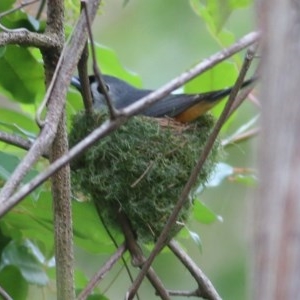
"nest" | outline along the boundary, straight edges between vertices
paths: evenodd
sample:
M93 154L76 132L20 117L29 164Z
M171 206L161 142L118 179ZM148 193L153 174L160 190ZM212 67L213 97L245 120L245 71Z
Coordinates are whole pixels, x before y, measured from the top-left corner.
M116 217L117 210L122 210L128 218L134 231L140 241L147 243L155 240L164 226L173 209L184 186L190 175L192 169L197 161L214 123L213 118L209 115L205 115L191 125L182 125L171 120L151 118L142 116L135 116L119 129L97 143L71 163L73 188L77 191L86 194L97 206L106 225L119 229ZM81 112L74 117L70 137L70 145L73 146L95 129L106 119L106 115L94 112L91 116ZM197 185L205 183L213 168L219 147L215 145L199 176ZM178 218L177 222L170 233L170 239L180 230L187 219L192 205L192 201L187 201Z

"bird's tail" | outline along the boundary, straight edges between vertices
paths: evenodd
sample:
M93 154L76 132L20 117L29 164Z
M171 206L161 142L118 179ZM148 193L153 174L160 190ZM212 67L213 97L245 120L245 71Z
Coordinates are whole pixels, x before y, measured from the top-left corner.
M207 97L205 97L205 101L209 102L213 102L215 101L223 98L230 95L231 92L234 87L233 85L232 87L226 88L218 91L210 92L207 93ZM251 85L252 84L257 80L257 77L253 77L243 82L241 86L241 89Z

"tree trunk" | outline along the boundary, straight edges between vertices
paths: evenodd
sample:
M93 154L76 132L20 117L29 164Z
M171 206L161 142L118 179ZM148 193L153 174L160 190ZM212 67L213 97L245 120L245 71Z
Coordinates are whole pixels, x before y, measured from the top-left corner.
M258 4L259 24L262 31L262 58L261 93L262 114L261 121L262 133L260 138L259 155L259 175L260 185L258 194L253 203L253 223L254 233L253 248L252 299L275 300L291 300L300 299L300 101L299 97L300 79L300 2L293 0L261 0Z

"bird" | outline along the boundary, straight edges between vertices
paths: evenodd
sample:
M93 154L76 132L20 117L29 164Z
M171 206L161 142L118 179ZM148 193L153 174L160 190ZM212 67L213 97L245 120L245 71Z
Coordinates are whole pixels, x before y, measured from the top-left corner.
M202 93L194 94L170 94L139 113L142 115L157 118L162 118L167 117L181 123L189 123L195 120L207 112L232 92L233 87ZM139 89L116 77L109 75L103 75L103 79L108 93L112 100L113 104L116 109L123 109L154 91L149 89ZM97 80L94 75L90 75L89 80L93 103L93 107L96 111L105 108L106 104L105 98L101 91ZM71 81L71 84L81 92L81 84L79 78L74 76ZM256 79L253 77L243 82L241 88L251 85Z

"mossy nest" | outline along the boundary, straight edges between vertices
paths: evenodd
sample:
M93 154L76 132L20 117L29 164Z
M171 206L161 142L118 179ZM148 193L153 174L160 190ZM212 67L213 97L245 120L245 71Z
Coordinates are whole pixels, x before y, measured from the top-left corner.
M189 176L198 159L214 123L213 118L209 115L205 115L191 125L183 127L171 120L151 118L137 115L120 128L97 143L72 162L72 181L74 189L89 196L97 205L106 224L118 228L116 217L116 210L122 210L130 221L132 227L140 241L147 243L155 240L161 231L170 215ZM95 113L91 115L80 113L74 117L70 137L70 146L75 145L103 122L106 117L103 113ZM198 178L198 185L205 183L213 168L218 150L218 145L215 145ZM170 233L170 238L174 236L182 227L189 215L192 201L187 201L179 216L178 221Z

